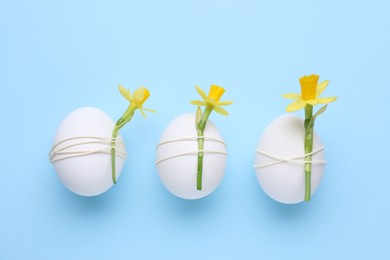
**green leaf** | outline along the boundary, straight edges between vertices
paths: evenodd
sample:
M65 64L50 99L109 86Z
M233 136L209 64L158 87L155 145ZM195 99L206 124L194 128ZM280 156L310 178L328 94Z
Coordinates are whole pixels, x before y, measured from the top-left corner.
M312 117L310 120L309 125L310 128L313 128L314 126L315 121L318 116L324 112L325 112L325 111L327 107L327 105L325 105L319 109Z
M314 119L318 116L324 112L325 112L325 111L327 107L327 105L325 105L319 109L313 116Z
M124 118L121 117L117 122L116 125L117 126L121 125L124 121Z
M199 123L201 120L202 116L202 112L200 107L198 105L196 113L196 119L195 121L197 130L199 130Z

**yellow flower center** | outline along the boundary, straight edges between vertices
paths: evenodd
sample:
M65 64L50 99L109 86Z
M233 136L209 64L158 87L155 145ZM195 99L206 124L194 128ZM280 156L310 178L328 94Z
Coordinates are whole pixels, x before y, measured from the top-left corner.
M309 76L305 76L299 79L300 81L301 89L301 93L304 100L312 100L316 98L316 92L319 76L320 75L315 75L313 74Z
M150 93L147 88L141 87L134 92L134 93L132 101L139 106L143 106L142 105L147 99L150 95Z
M209 93L208 98L212 99L216 102L219 102L220 98L221 98L225 91L225 89L221 87L214 84L213 84L210 89Z

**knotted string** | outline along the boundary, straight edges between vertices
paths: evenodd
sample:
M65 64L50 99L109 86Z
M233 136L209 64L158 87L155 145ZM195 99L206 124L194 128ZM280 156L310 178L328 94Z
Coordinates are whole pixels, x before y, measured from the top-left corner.
M50 151L49 154L50 161L53 163L61 160L93 154L100 154L98 153L107 154L111 154L111 142L115 142L116 145L115 149L118 156L126 160L126 149L123 140L116 138L101 137L91 136L78 136L76 137L71 137L63 140L55 144ZM90 144L100 144L104 146L102 148L85 150L79 146L88 145ZM71 142L78 139L78 142ZM70 144L66 143L70 142Z
M326 161L322 160L309 161L305 161L305 157L310 155L314 155L324 150L324 146L321 147L312 151L313 152L303 155L295 156L287 158L279 156L274 155L264 151L258 149L254 149L257 154L260 154L275 160L277 161L258 165L253 165L253 167L259 169L259 168L263 168L286 162L296 164L302 164L309 163L317 165L326 164Z
M175 158L188 155L196 155L200 152L202 152L206 154L222 154L227 155L227 152L223 151L207 149L203 149L205 150L199 150L187 152L180 153L175 155L165 157L156 161L156 165L164 161ZM203 139L206 141L212 141L217 142L223 144L226 148L227 146L222 140L211 137L199 136L195 137L187 137L174 139L166 141L159 143L156 147L156 149L163 145L171 143L186 141L196 141L199 139Z

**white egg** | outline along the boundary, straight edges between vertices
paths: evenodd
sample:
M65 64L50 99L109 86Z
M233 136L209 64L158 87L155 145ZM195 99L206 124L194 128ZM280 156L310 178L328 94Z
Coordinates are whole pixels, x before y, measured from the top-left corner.
M115 123L107 114L97 108L89 107L83 107L75 110L65 117L57 130L50 156L55 169L60 179L67 189L75 193L84 196L93 196L98 195L106 191L113 185L111 167L111 135ZM116 156L116 177L119 178L124 162L126 153L123 141L118 133L116 147L117 151Z
M208 120L204 133L205 138L204 145L204 150L202 190L197 190L197 165L198 159L197 154L198 150L197 133L195 122L195 115L191 114L184 114L174 119L167 127L161 137L160 143L157 147L157 157L156 162L159 175L163 184L170 192L179 197L185 199L198 199L206 196L213 192L219 185L223 178L225 170L227 154L226 153L226 146L219 132L213 123Z
M263 133L257 146L254 164L258 181L265 193L273 199L279 202L287 204L294 204L304 201L305 187L304 154L304 139L305 133L303 119L297 117L292 115L283 115L272 121L266 128ZM323 146L317 134L314 132L313 147L313 152L316 151L312 158L311 195L316 191L322 179L325 165ZM295 160L281 162L277 159L271 157L274 156L281 159L301 157ZM263 152L268 154L264 156Z

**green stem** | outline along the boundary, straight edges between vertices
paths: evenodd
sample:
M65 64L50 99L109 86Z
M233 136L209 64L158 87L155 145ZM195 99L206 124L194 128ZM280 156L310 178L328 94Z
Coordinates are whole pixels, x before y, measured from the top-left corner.
M197 190L202 190L202 177L203 163L204 151L203 153L204 145L204 138L198 138L198 155L197 174ZM198 130L198 137L204 137L204 131L200 130Z
M112 132L111 149L111 160L112 176L112 180L115 185L116 183L116 165L115 161L116 155L115 157L116 149L115 151L116 143L116 138L119 130L126 124L131 120L137 107L131 104L130 105L122 116L117 122Z
M313 106L308 104L305 108L305 120L304 124L305 128L305 140L304 144L305 156L305 201L310 201L311 199L311 178L312 162L311 164L312 159L312 155L311 155L313 147L313 132L314 124L311 122L313 114Z
M117 126L115 126L112 132L111 149L111 157L112 175L112 180L115 185L116 183L116 177L115 160L115 151L116 139L118 131L119 130Z
M209 104L206 107L204 112L197 126L198 142L198 150L199 150L198 154L197 175L197 190L202 190L202 183L203 165L204 151L203 153L204 145L204 130L206 126L208 119L210 115L213 110L213 106Z

